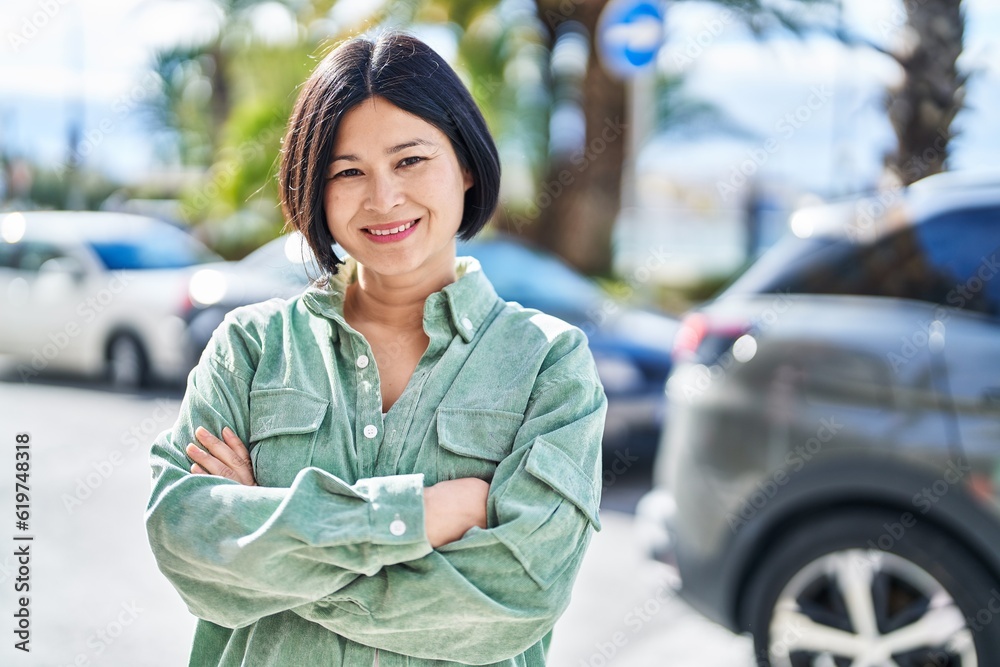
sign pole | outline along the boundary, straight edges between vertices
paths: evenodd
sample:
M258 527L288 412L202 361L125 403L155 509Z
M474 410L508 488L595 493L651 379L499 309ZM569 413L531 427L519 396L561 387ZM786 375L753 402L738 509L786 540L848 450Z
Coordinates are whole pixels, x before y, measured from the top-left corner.
M604 67L623 81L625 91L626 125L627 140L625 145L621 185L621 204L615 226L619 230L626 224L639 224L638 212L640 208L637 160L642 147L654 131L656 103L656 57L664 41L664 14L661 0L611 0L602 12L598 25L597 46Z

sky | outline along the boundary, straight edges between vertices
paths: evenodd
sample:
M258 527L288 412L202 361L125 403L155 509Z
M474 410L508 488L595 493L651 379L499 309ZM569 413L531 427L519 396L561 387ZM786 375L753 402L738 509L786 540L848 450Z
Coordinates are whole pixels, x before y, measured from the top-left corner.
M27 154L49 164L65 160L68 120L82 101L85 108L85 145L94 145L87 157L117 177L146 170L152 157L152 148L134 140L147 134L140 101L149 96L153 83L143 79L144 68L153 50L187 38L195 39L214 25L214 12L199 3L178 2L167 8L167 3L144 0L6 0L0 16L0 138L13 154Z
M756 43L734 19L726 20L717 5L695 2L667 4L667 46L660 52L661 65L686 72L689 94L711 102L750 133L750 138L650 137L639 166L716 177L770 146L760 172L818 191L849 191L867 186L877 175L882 153L892 144L891 130L880 106L883 87L899 75L897 67L885 57L865 49L850 50L825 38L782 39ZM155 49L172 44L197 41L212 33L219 20L218 10L206 0L4 0L0 16L0 140L10 153L30 155L44 162L58 163L65 159L68 120L82 102L87 126L83 145L88 163L124 180L149 171L154 162L154 148L147 120L139 110L154 85L143 69ZM967 36L962 66L979 70L969 86L968 107L955 122L962 133L953 145L953 167L988 165L1000 141L988 114L1000 105L1000 6L996 0L966 0ZM844 0L845 23L875 41L887 43L902 36L901 3L894 0ZM258 10L257 23L276 40L289 30L281 9L267 3ZM364 12L371 6L361 2L340 2L334 20L349 20L348 12ZM789 113L808 117L790 130L782 121Z

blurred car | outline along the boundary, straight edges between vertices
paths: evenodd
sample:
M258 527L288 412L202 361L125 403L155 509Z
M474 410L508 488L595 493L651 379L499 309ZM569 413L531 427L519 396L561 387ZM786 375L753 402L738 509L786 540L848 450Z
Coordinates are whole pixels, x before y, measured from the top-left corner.
M187 315L187 337L191 340L189 366L194 367L215 330L221 323L228 312L239 306L260 302L272 298L290 298L302 292L310 281L320 276L321 272L303 236L296 231L270 241L237 262L217 262L203 265L192 276L190 295L193 306Z
M553 315L581 328L586 334L608 401L604 440L605 454L614 454L605 476L618 476L640 460L651 460L662 429L664 412L663 387L672 367L671 348L680 323L674 317L647 309L635 308L617 302L595 283L572 269L554 256L505 237L459 242L458 255L474 255L502 298Z
M136 388L153 380L178 381L189 371L185 319L191 308L189 289L193 266L221 259L183 230L153 218L110 212L13 212L0 217L0 352L16 363L15 375L24 381L50 370L103 376L118 388Z
M625 307L614 302L599 286L577 273L556 258L505 238L459 242L457 254L476 256L501 298L560 317L582 328L587 334L609 401L605 441L607 450L619 450L617 469L622 472L641 458L650 458L660 435L663 412L663 386L672 364L670 352L679 323L675 318L650 311ZM287 298L300 292L320 272L300 233L293 233L273 240L233 265L205 266L195 282L206 289L193 292L195 307L190 320L193 349L200 352L228 311L237 306L276 297Z
M637 528L652 554L671 568L684 598L703 613L732 630L753 633L758 664L781 666L853 666L1000 665L1000 277L1000 179L986 182L949 174L924 180L904 191L800 210L789 221L794 234L778 243L714 300L686 316L675 344L675 368L667 383L668 423L655 463L654 486L637 507Z

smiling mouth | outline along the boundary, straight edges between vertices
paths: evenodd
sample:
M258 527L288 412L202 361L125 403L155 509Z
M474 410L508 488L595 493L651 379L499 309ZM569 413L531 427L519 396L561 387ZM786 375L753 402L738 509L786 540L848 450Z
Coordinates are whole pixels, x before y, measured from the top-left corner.
M364 229L365 232L375 236L387 236L397 234L407 230L419 222L419 218L390 229L378 230Z

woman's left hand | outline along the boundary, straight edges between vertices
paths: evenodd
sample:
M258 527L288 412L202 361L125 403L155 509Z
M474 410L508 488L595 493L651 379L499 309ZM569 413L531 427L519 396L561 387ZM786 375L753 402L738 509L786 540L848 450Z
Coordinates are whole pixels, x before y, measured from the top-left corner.
M244 485L257 486L253 471L252 463L248 450L235 433L228 427L224 427L222 433L224 440L215 436L203 427L199 426L195 432L195 437L209 452L203 450L193 443L189 443L186 449L187 454L195 463L190 467L193 474L207 474L225 477Z

